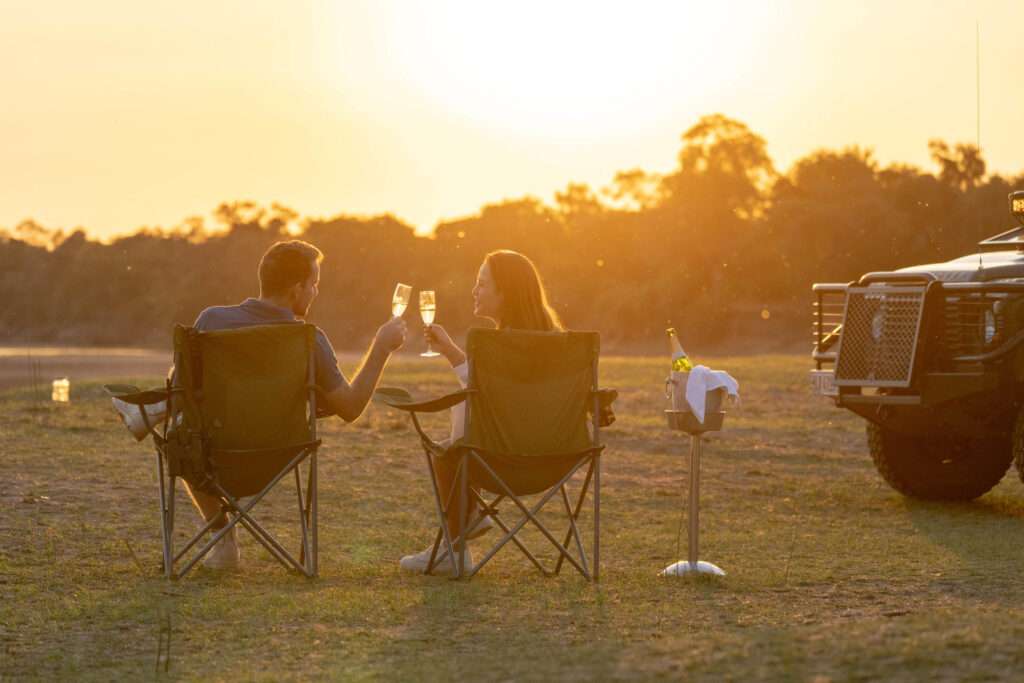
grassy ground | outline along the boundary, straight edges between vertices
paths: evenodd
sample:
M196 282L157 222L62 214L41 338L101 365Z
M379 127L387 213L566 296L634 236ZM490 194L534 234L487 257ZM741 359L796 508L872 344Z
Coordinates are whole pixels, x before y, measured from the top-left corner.
M545 580L513 548L504 551L469 584L400 573L396 560L432 540L434 520L420 451L404 418L374 406L356 426L325 420L321 477L321 575L316 581L287 574L251 539L244 539L244 573L221 575L202 570L175 584L160 579L154 460L148 442L136 446L117 421L98 385L79 386L69 406L34 403L28 390L8 390L0 401L0 680L230 679L235 680L377 679L590 680L638 679L843 681L852 680L1016 680L1024 668L1024 583L1019 577L1024 545L1024 489L1012 473L991 493L969 505L933 505L908 501L887 488L869 465L860 421L808 393L803 356L714 358L742 382L743 406L728 417L725 431L708 439L702 476L702 556L729 572L723 580L693 582L659 578L656 573L675 558L687 466L684 440L662 426L663 360L605 358L602 383L622 391L604 462L602 581L593 586L572 573ZM433 394L454 384L440 364L410 358L390 367L386 382ZM286 490L270 501L266 519L292 520ZM179 526L194 529L196 519L182 498ZM170 635L170 658L158 663L161 635Z

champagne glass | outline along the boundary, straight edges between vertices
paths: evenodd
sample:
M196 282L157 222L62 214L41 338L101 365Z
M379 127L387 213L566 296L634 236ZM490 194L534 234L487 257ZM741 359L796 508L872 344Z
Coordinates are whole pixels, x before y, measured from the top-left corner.
M419 296L420 313L424 324L428 326L432 324L435 317L436 305L435 292L432 290L421 290ZM420 354L423 357L435 357L441 354L437 352L433 351L428 340L427 351Z
M393 317L399 317L403 315L410 302L412 287L402 283L397 283L393 294L392 303L392 313Z

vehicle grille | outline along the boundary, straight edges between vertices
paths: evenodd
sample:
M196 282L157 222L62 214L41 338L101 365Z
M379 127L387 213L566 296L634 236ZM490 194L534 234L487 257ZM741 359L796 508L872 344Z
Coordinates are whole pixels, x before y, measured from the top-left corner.
M876 287L848 288L842 335L836 367L836 385L843 386L906 387L910 384L917 342L921 326L924 298L924 288L912 287Z

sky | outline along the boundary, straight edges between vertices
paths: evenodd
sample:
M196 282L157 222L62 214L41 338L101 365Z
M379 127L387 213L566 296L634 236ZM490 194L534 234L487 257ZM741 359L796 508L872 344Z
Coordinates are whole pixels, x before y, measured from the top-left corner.
M896 0L757 2L623 1L359 0L178 0L172 4L126 0L0 0L0 230L30 219L54 229L82 228L102 239L147 227L172 227L195 215L207 216L223 201L280 202L309 217L391 213L426 234L440 221L473 215L485 204L529 194L548 202L571 181L604 188L619 170L672 171L683 132L705 114L720 112L745 123L764 139L779 170L818 148L869 147L881 163L907 162L930 170L928 139L974 143L977 135L976 26L980 35L980 128L983 153L991 171L1017 175L1024 169L1024 46L1024 1Z

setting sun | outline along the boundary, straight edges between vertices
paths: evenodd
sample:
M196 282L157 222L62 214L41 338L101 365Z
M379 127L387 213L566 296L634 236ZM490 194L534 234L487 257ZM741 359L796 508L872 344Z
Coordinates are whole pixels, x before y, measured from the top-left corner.
M508 3L296 0L286 8L257 2L184 0L173 7L154 8L125 0L100 0L91 4L0 2L0 60L19 67L0 71L0 142L7 164L0 171L0 230L30 219L52 230L82 228L98 238L130 233L144 226L177 227L229 200L277 201L307 216L392 214L427 235L441 222L473 214L488 203L529 195L548 200L572 182L600 189L625 168L667 173L675 166L681 134L706 114L721 112L746 124L766 140L772 160L781 171L813 150L858 145L874 149L878 160L929 167L928 140L974 141L978 121L975 96L975 21L981 26L981 134L989 172L1014 172L1024 155L1018 122L1023 105L1012 64L1020 63L1021 46L1013 32L1024 17L1021 3L956 4L939 12L929 2L835 4L795 0L783 3L646 0L628 4L578 1Z
M615 134L639 128L666 115L665 103L674 102L699 109L723 86L735 84L737 71L752 60L766 31L772 30L773 14L759 5L747 9L739 20L730 9L706 3L641 3L629 6L581 2L529 2L512 5L447 1L389 8L389 48L404 85L451 114L473 124L525 136L552 137ZM717 49L725 38L731 43L728 50Z

